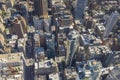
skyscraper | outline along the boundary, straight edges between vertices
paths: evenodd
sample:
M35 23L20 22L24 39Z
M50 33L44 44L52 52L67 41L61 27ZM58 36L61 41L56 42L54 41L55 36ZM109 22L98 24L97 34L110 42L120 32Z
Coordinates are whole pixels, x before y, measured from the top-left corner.
M113 12L110 16L108 22L107 20L106 28L104 32L103 38L104 37L108 37L110 32L111 32L113 28L116 24L118 20L119 14L116 10L115 12Z
M22 16L18 15L17 16L11 17L10 21L9 19L10 23L9 22L10 27L9 25L8 27L10 34L14 34L18 35L19 38L23 38L25 33L27 33L28 29L28 25L27 27L26 22L25 20Z
M74 5L75 9L75 12L74 10L75 14L75 19L79 19L78 20L82 19L82 18L84 15L85 9L87 2L87 0L76 0L75 3L75 7Z
M72 63L73 59L74 56L76 52L79 45L79 34L76 30L72 30L68 35L68 39L65 44L66 46L66 62L67 66L69 66L70 67Z
M48 18L48 4L47 0L34 0L34 5L35 11L35 15L40 16L38 17Z

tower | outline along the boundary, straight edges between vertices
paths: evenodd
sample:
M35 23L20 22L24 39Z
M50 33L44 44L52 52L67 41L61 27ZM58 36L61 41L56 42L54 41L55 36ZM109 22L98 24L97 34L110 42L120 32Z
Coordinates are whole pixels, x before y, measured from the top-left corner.
M75 12L74 10L75 14L75 19L79 19L78 20L82 19L82 18L84 15L85 9L87 2L87 0L76 0L75 5Z
M74 56L76 52L79 45L79 35L78 31L74 30L72 30L68 35L68 39L65 43L66 47L66 63L68 67L72 67L71 66L73 59Z
M9 25L8 27L10 34L14 34L18 35L18 38L23 38L25 33L27 33L29 28L26 24L26 21L25 20L22 16L18 15L16 16L10 18L12 19L9 19L10 23L9 22L10 27Z
M48 4L47 0L34 0L34 2L35 14L36 15L45 19L48 18Z
M110 16L108 22L107 20L106 28L104 32L103 38L104 37L108 37L110 32L111 32L113 28L116 24L118 20L119 14L116 10L115 12L113 12Z

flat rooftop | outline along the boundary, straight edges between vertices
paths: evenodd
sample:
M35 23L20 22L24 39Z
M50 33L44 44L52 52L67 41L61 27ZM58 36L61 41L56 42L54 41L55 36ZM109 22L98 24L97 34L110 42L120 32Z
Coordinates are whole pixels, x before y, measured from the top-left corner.
M4 54L0 54L0 62L7 63L17 62L21 62L21 57L22 59L23 53L21 52L19 53L14 53Z

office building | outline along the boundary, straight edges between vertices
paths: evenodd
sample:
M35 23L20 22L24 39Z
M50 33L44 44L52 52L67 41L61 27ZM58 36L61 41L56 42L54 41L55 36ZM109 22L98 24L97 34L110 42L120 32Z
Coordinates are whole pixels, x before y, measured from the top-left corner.
M44 35L43 31L39 31L39 32L34 33L34 46L37 47L46 47L46 39Z
M50 16L46 19L44 19L43 26L43 31L46 32L50 32L51 31L50 26L51 28L51 17Z
M33 20L35 28L35 30L41 30L45 32L49 32L50 30L51 21L51 17L49 16L48 15L48 1L46 0L34 0L34 10L35 16L33 16Z
M75 56L76 61L81 61L86 60L85 48L83 46L79 46L76 53L76 58Z
M83 19L85 11L86 6L87 4L87 0L75 0L74 8L75 12L74 10L75 14L75 19L79 20Z
M55 26L59 26L58 27L59 32L63 32L68 34L70 29L73 29L73 18L69 10L64 10L66 11L61 11L58 15L59 17L55 19L57 19L55 24L58 24Z
M111 49L109 47L102 45L98 46L89 46L88 49L88 55L86 56L90 57L87 59L93 59L98 57L99 59L101 57L103 59L102 55L105 55L109 53L112 53Z
M35 55L34 53L35 59L36 61L40 61L45 60L45 52L43 47L34 47L34 51Z
M120 63L120 51L117 51L113 54L115 54L113 60L112 64L115 65L119 65Z
M70 25L71 26L73 22L73 18L70 12L71 11L64 11L60 13L59 21L60 23L60 27L68 27L68 29Z
M98 45L102 44L102 42L100 38L101 37L96 37L95 35L89 34L82 34L80 37L81 42L80 40L81 44L81 45L85 46L92 45Z
M24 55L26 55L26 43L27 39L25 38L20 38L22 39L18 39L16 45L17 43L17 48L19 52L23 52Z
M110 15L108 22L107 20L107 22L104 33L103 37L107 38L108 37L110 32L112 31L115 26L117 22L119 17L119 13L116 11L114 12Z
M38 18L40 17L34 16L33 15L33 19L35 30L43 30L43 19Z
M0 74L0 80L26 80L24 79L25 77L24 71L25 67L24 69L25 64L24 66L24 60L23 53L9 53L7 54L1 54L0 57L0 72L1 76Z
M86 55L87 59L96 59L101 61L103 66L106 67L106 66L110 66L113 60L114 54L110 48L106 46L102 45L98 46L89 46L87 51L87 55L86 53L87 57Z
M120 78L120 66L115 67L113 70L109 70L109 72L105 80L119 80Z
M34 10L35 14L36 15L45 19L48 18L48 1L46 0L34 0L34 6L35 12Z
M113 61L115 60L114 55L115 57L115 53L111 52L113 53L110 53L106 54L102 61L104 67L108 67L112 65Z
M67 37L65 33L58 33L57 40L58 38L58 44L61 44L62 46L63 42L67 39Z
M19 11L24 18L25 18L26 22L28 22L29 18L28 20L29 15L29 13L28 15L29 9L28 2L26 1L20 1L16 3L14 7L16 7L14 8L18 10L18 13Z
M79 34L76 30L72 30L68 35L68 40L65 41L66 55L66 62L67 66L69 66L70 67L72 63L73 58L75 54L75 52L76 52L79 45Z
M66 50L64 44L64 42L67 38L65 33L58 33L57 40L57 44L56 49L57 47L56 51L59 53L55 55L57 55L57 56L61 57L65 57L66 55Z
M39 80L40 76L39 78L40 75L45 75L55 73L59 72L58 71L58 66L56 62L52 59L48 60L46 60L39 62L40 61L35 62L34 67L34 72L35 70L34 74L35 72L35 78L34 76L35 80Z
M47 76L45 75L40 75L36 76L34 80L47 80Z
M28 30L28 26L26 25L26 21L25 20L22 16L18 15L16 16L15 16L9 19L8 26L8 27L10 34L14 34L18 35L18 38L22 38L25 37L25 32L26 34Z
M101 72L102 74L101 69L103 68L101 62L99 61L97 61L93 59L94 60L89 60L85 62L76 62L76 65L77 71L79 75L79 80L99 80L100 78Z
M66 6L64 2L63 1L63 0L52 0L51 4L52 2L52 13L53 11L55 15L56 14L61 11L65 11L66 9L65 10Z
M6 53L11 53L12 52L13 53L18 52L18 48L17 44L18 36L16 35L7 35L6 38L7 42L8 41L6 45L7 48L5 50Z
M64 80L80 80L76 78L78 77L76 76L78 76L75 68L66 68L64 71Z
M33 37L34 41L34 46L36 47L40 47L40 35L37 33L35 33Z
M47 54L48 58L53 58L55 55L55 35L54 35L50 33L45 33L46 41Z
M104 37L103 36L105 30L105 26L102 24L96 23L95 31L100 37Z
M49 75L49 80L60 80L59 73L52 73L50 74Z
M51 17L49 16L48 18L44 19L37 16L33 16L33 18L34 26L36 31L39 30L40 31L41 30L45 32L49 32L50 30L51 21Z
M89 17L89 18L85 20L85 27L88 29L90 29L94 27L95 23L93 19L94 18Z

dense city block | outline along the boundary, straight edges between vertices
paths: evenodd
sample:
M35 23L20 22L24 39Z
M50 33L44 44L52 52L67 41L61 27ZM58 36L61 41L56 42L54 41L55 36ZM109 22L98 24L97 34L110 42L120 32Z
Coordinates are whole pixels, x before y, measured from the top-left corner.
M120 80L120 0L0 0L0 80Z

